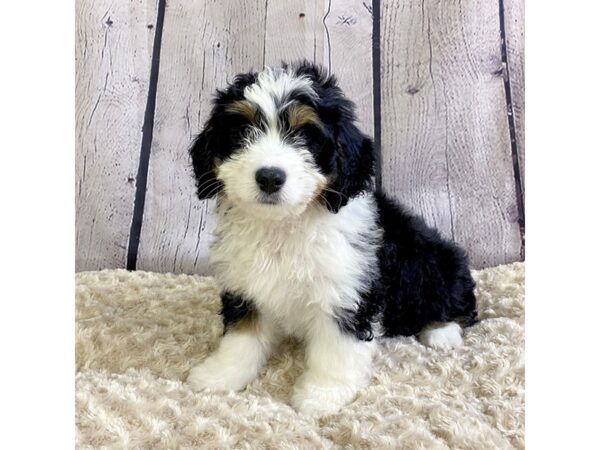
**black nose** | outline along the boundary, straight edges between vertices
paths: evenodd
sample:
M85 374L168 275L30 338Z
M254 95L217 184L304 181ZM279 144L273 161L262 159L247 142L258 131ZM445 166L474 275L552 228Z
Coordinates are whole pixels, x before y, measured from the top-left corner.
M278 168L272 167L263 167L256 171L255 178L258 185L263 192L270 194L278 191L285 182L286 178L286 175L284 171Z

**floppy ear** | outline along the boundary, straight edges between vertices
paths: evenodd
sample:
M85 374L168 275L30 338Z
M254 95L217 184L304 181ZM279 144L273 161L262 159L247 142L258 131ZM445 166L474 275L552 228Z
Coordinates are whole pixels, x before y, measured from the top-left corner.
M312 82L319 99L316 106L320 117L328 125L330 138L334 146L332 158L329 162L331 181L322 194L329 210L336 213L353 197L370 188L372 182L374 161L373 142L356 127L355 106L343 93L337 84L335 76L326 74L323 68L305 60L298 62L295 66L296 73L308 77Z
M338 125L333 165L334 171L332 175L333 179L323 193L329 210L336 213L353 197L370 188L372 182L374 158L373 151L373 145L371 139L362 134L352 121L343 120Z
M198 135L189 151L196 180L197 195L200 200L214 197L223 187L222 183L216 178L215 169L217 164L224 160L232 148L231 134L228 130L238 122L232 122L231 114L227 112L227 106L236 101L242 100L245 87L255 82L257 77L255 71L237 75L231 84L224 90L217 90L216 96L213 101L213 108L209 119L200 135Z
M209 121L203 131L198 135L189 151L191 157L194 174L196 181L197 195L200 200L211 198L222 188L221 182L216 178L214 170L217 144L216 141L216 133L212 125L211 121Z

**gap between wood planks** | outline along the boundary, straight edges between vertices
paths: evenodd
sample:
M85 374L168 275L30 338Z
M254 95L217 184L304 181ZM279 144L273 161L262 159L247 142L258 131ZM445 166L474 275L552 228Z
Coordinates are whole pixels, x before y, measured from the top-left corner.
M516 138L516 128L514 116L512 96L510 80L510 71L508 59L504 7L504 0L499 0L499 21L501 37L501 50L502 64L504 72L503 77L510 137L512 162L513 162L513 171L515 183L516 198L519 218L518 219L521 241L520 257L523 261L525 257L525 221L524 200L521 171L518 152L518 144Z
M382 191L382 166L381 135L381 31L380 27L381 15L380 0L373 0L371 12L372 16L372 51L373 95L373 130L374 134L373 138L375 167L375 179L376 189Z
M126 266L127 270L136 270L137 260L143 217L147 185L147 180L152 142L159 70L163 28L166 4L166 0L159 0L158 7L155 33L154 37L148 93L143 125L142 132L142 138L138 171L136 179L136 188L132 221L130 230Z

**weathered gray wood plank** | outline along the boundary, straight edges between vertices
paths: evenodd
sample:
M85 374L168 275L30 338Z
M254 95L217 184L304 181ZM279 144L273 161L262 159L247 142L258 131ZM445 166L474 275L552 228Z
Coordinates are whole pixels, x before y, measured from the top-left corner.
M503 86L498 3L480 0L433 2L402 1L382 3L381 43L382 77L382 178L384 189L398 198L413 210L423 215L428 223L437 226L446 237L450 237L466 248L475 267L489 266L519 259L520 241L506 106Z
M130 2L116 2L105 0L78 0L76 4L76 265L76 271L121 267L125 266L128 238L132 215L136 176L140 150L141 136L148 85L156 9L155 1L138 0Z
M373 24L371 0L344 0L338 1L332 0L330 11L325 20L329 32L330 40L331 70L338 78L340 86L351 100L355 102L357 109L357 116L361 130L372 137L374 128L373 115L373 81L372 58L372 36Z
M504 15L506 38L506 43L510 83L512 100L512 109L514 117L517 147L520 169L521 183L524 193L525 163L525 91L524 66L524 0L504 0Z
M264 48L265 4L263 0L236 1L172 0L167 3L163 32L153 140L151 152L145 208L138 257L137 269L165 272L207 273L207 251L214 225L211 215L211 201L201 202L197 200L187 151L195 135L199 133L209 113L216 88L224 88L230 78L239 72L262 67Z
M264 64L268 66L279 66L282 61L289 63L303 58L323 65L326 50L324 41L325 31L323 25L323 17L326 11L326 0L272 0L267 2L267 8L265 50L265 57Z

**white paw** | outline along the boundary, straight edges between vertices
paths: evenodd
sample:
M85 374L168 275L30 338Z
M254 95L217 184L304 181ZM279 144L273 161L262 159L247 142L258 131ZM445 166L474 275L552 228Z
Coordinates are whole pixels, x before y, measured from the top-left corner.
M427 346L440 349L449 349L459 347L462 345L462 328L456 323L454 321L424 328L420 333L419 338L420 342Z
M244 371L242 367L222 364L210 357L202 363L192 368L188 376L187 381L193 391L200 391L205 389L226 390L230 390L235 391L243 389L252 379Z
M337 383L323 385L308 381L306 377L301 377L295 386L291 402L293 407L299 412L303 414L317 416L337 412L345 405L353 400L357 392L358 388L341 382Z

